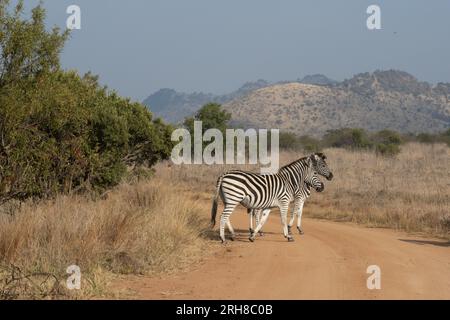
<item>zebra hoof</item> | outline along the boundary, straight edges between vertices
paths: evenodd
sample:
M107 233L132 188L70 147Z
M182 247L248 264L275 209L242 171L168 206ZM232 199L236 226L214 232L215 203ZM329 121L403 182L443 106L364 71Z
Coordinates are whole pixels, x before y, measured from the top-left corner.
M288 237L287 240L288 238L288 242L294 242L295 241L293 237Z
M302 228L299 227L297 228L300 235L304 235L304 232Z
M249 241L253 243L255 241L255 237L254 236L250 236L252 237L249 237Z
M230 238L231 241L235 241L236 237L235 235L231 235Z

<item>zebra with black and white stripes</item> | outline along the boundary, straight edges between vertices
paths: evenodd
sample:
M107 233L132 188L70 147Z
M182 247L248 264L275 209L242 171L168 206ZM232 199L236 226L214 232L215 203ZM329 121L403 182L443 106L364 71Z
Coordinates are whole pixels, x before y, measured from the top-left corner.
M325 176L331 180L333 176L321 154L314 154L308 157L302 158L283 167L275 174L259 174L236 170L223 174L218 180L216 193L213 199L213 204L211 212L211 222L214 227L217 213L218 201L219 195L224 203L224 210L221 216L220 223L220 239L225 243L225 226L227 226L231 234L231 238L234 239L235 235L233 228L230 221L230 217L237 205L241 204L249 209L264 209L263 214L263 219L267 219L266 216L271 208L278 207L280 210L284 236L290 241L293 241L293 237L288 233L287 218L287 214L289 203L295 200L295 196L298 192L299 188L303 188L305 183L312 185L319 192L323 191L324 185L320 181L320 185L314 186L312 181L314 176L318 174ZM254 240L254 233L249 239Z
M298 189L293 202L292 214L291 219L288 225L288 233L292 235L292 227L294 223L296 216L297 218L297 229L300 235L304 235L304 231L301 225L302 220L302 216L304 204L311 194L311 189L312 185L306 182L303 187ZM262 209L248 209L248 213L250 216L250 225L249 229L251 234L255 233L254 232L253 225L253 219L257 220L255 221L257 226L261 220L262 214ZM318 171L318 173L324 175L330 181L333 177L332 172L329 176L327 168ZM320 157L326 165L326 156L322 153L315 154ZM258 233L262 234L261 229Z

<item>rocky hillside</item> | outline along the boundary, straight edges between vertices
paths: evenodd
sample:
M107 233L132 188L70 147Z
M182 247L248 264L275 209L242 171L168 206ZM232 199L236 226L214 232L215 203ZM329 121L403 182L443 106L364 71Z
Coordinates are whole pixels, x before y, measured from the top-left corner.
M209 102L215 102L223 104L228 102L234 99L239 98L253 91L273 85L266 80L259 80L245 83L242 87L228 94L221 95L217 95L205 93L181 93L171 89L162 89L149 96L143 103L150 108L156 117L160 117L169 122L174 123L180 123L184 118L193 114L205 104ZM279 83L289 83L294 82L310 84L325 85L335 85L337 82L326 77L326 76L320 74L308 75L301 79L294 81L287 81Z
M231 93L223 95L218 95L203 93L181 93L171 89L162 89L151 95L142 103L147 106L148 106L156 117L161 117L166 121L172 123L178 123L183 121L185 117L190 116L196 112L203 105L209 102L216 102L222 104L243 96L255 90L266 87L271 84L264 80L258 80L254 82L247 82L239 89Z
M358 127L370 130L392 129L404 132L432 132L445 130L450 127L450 84L440 84L433 86L425 82L420 82L408 73L394 70L359 74L348 80L338 83L319 85L314 85L296 82L273 85L253 91L244 96L235 99L223 105L233 115L234 123L259 128L276 128L301 134L305 134L318 136L330 129L336 129L344 127Z

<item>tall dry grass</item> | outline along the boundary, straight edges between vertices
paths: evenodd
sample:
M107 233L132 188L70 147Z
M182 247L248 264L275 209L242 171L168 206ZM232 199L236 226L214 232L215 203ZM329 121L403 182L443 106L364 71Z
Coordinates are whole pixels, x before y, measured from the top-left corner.
M4 207L0 213L0 298L13 298L28 297L39 298L100 296L109 276L119 273L145 274L178 269L202 257L210 242L204 235L207 228L211 197L215 189L217 177L233 167L257 172L258 166L208 166L204 165L178 166L162 163L156 167L156 175L149 180L132 184L125 183L109 193L105 199L92 199L86 196L61 196L52 201L37 203L31 202L8 208ZM312 195L305 207L305 216L353 222L375 227L387 227L415 232L424 232L450 239L450 149L445 145L406 144L399 155L393 158L381 157L370 151L353 152L341 149L324 150L335 177L332 182L326 182L325 192ZM82 291L74 293L64 289L64 282L67 277L66 268L73 264L80 266L82 273ZM282 152L280 161L284 164L305 155L304 153Z
M326 184L326 189L323 194L312 196L306 210L306 214L313 217L355 222L374 227L388 227L413 232L424 232L434 235L450 238L450 148L445 144L428 145L413 143L402 146L402 151L397 157L389 158L381 157L372 152L351 152L340 149L333 149L325 150L336 178L331 182Z
M327 161L334 174L335 178L330 182L325 181L326 187L322 194L313 194L306 204L304 212L306 216L358 223L373 227L388 227L413 232L424 232L434 235L450 238L450 148L444 144L429 145L416 143L410 143L403 146L400 154L395 157L382 157L371 151L351 151L343 149L326 149ZM206 200L210 198L214 191L217 177L222 173L233 168L256 171L258 166L230 166L222 165L218 166L195 165L191 166L175 166L171 168L164 168L160 171L167 178L176 180L188 186L193 192ZM280 165L286 164L307 154L300 152L281 152L280 157Z
M111 192L105 200L94 200L80 196L61 196L54 200L41 203L26 203L13 215L0 214L0 265L4 267L0 271L0 298L11 298L30 297L43 298L55 295L73 297L74 292L64 291L64 281L68 276L65 272L67 267L74 264L81 268L83 284L82 291L74 294L83 297L100 294L106 272L144 274L177 269L200 257L205 244L200 235L208 223L199 216L200 211L198 203L182 193L176 191L177 186L156 178L149 181L131 185L123 185ZM34 285L42 280L45 274L51 277L43 287ZM55 278L60 290L54 290Z

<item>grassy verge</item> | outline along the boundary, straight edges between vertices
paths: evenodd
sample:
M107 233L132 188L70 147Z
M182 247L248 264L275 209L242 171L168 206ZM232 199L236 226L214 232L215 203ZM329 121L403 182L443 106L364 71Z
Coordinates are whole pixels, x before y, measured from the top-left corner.
M19 298L77 298L102 295L109 274L146 274L177 269L201 256L205 243L200 235L208 223L200 218L198 203L176 190L176 186L160 179L156 178L149 181L131 185L122 185L112 192L103 200L94 200L79 196L61 196L50 202L24 204L12 215L0 214L0 298L6 299ZM80 267L82 274L82 291L70 291L66 289L65 282L68 276L66 268L74 264Z
M305 205L304 216L342 221L348 221L372 227L385 227L412 232L419 232L450 239L450 148L444 144L433 145L416 143L402 145L400 154L394 157L386 157L378 155L373 151L352 151L332 148L323 150L328 157L328 163L335 177L331 182L325 181L326 187L322 194L313 193ZM197 193L213 194L217 178L222 172L230 170L232 166L199 166L165 168L165 176L190 186ZM281 152L280 157L280 165L285 164L305 155L294 152ZM233 166L244 170L258 171L256 166Z
M122 185L109 193L104 199L93 199L82 196L59 196L55 200L37 203L29 202L19 206L3 207L0 216L0 299L27 298L86 298L103 296L109 280L119 274L151 274L178 270L201 258L211 242L204 236L208 226L209 204L219 175L232 168L257 171L257 166L172 166L164 163L157 166L155 176L146 181ZM341 149L324 150L336 178L326 184L325 193L313 193L305 207L305 216L353 222L372 227L386 227L413 232L419 232L450 239L450 149L445 145L424 145L415 143L403 146L400 155L391 158L381 157L370 151L353 152ZM66 268L73 264L78 265L82 273L82 291L70 291L66 289ZM291 152L282 152L280 163L287 163L303 155Z
M402 147L401 153L396 157L392 158L378 157L372 152L351 152L340 149L331 149L327 151L336 179L326 185L326 191L320 195L313 195L305 209L305 213L310 217L331 219L339 221L349 221L372 227L387 227L412 232L419 232L450 239L450 148L443 144L433 145L426 145L415 143Z

